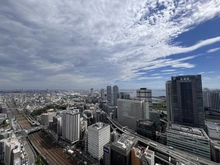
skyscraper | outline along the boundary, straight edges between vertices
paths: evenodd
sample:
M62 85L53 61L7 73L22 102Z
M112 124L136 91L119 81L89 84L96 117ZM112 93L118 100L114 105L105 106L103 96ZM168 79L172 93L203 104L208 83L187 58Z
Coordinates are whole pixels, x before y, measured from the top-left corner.
M171 84L172 82L172 102L173 122L175 123L185 125L197 127L203 127L204 125L204 114L203 103L202 86L201 75L184 75L182 76L172 77Z
M113 106L117 106L117 100L119 97L119 89L117 85L113 86Z
M101 98L104 99L105 97L105 93L104 89L101 89Z
M107 86L107 95L106 93L107 97L107 103L108 105L112 105L112 90L111 86Z
M76 110L67 110L64 114L63 112L62 123L62 137L66 139L67 141L71 142L75 142L79 140L80 138L80 114L78 109L74 109Z
M172 105L172 82L171 81L167 81L166 84L166 97L167 111L167 117L168 121L173 121Z

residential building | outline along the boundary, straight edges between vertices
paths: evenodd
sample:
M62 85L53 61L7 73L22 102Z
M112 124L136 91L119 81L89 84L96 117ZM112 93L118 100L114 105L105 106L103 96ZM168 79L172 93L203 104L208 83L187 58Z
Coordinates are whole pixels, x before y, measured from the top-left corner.
M131 148L135 145L137 144L137 139L134 137L126 134L122 134L122 135L119 140L113 143L112 142L111 149L111 164L118 165L116 164L125 165L130 165L131 163Z
M110 125L100 122L98 122L94 124L89 126L88 129L88 151L92 157L97 158L95 159L100 160L103 156L103 149L104 145L105 145L110 142Z
M117 100L119 97L119 89L117 85L113 86L113 106L117 106Z
M178 124L191 126L195 127L199 127L203 128L204 126L204 112L203 103L202 86L201 75L184 75L180 76L172 77L172 109L173 121L171 122Z
M118 123L122 125L123 126L127 126L131 129L137 130L136 129L136 121L139 119L149 119L149 113L150 103L148 102L143 101L139 100L132 100L122 99L118 99L117 114L117 119Z
M182 150L186 152L194 154L194 155L209 159L210 161L210 140L209 138L203 129L184 126L182 125L172 124L168 130L167 131L167 145L177 149Z
M74 109L72 110L65 110L67 111L63 113L62 120L62 137L68 141L68 142L73 143L79 141L80 137L80 114L78 109Z

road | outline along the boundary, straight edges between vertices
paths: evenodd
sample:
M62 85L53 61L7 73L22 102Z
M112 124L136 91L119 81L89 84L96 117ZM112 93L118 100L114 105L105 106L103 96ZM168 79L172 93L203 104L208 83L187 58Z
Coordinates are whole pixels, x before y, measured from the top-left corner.
M174 149L176 150L174 151L169 149L168 146L163 145L157 142L153 141L152 140L137 134L128 129L122 129L123 127L121 126L116 122L109 117L107 117L110 122L119 130L122 132L131 134L132 136L137 137L139 141L150 146L150 150L151 148L155 151L157 151L171 158L171 159L175 159L177 161L181 163L193 165L218 165L218 163L213 162L209 160L199 157L196 156L179 150Z

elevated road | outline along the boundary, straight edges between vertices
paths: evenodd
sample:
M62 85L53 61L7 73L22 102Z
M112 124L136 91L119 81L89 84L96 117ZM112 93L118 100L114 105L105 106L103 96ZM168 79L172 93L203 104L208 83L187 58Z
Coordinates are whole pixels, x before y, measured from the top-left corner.
M174 150L169 149L169 147L142 136L137 134L132 130L128 129L125 127L120 126L117 122L113 120L109 117L107 117L111 124L120 131L125 133L130 134L135 137L138 138L139 141L147 145L154 151L157 158L160 159L168 158L169 162L166 163L173 164L177 164L171 162L176 162L181 163L185 165L218 165L218 163L213 162L209 160L205 159L201 157L198 157L195 155L190 154L183 151L177 150L176 149ZM167 159L164 160L167 161Z

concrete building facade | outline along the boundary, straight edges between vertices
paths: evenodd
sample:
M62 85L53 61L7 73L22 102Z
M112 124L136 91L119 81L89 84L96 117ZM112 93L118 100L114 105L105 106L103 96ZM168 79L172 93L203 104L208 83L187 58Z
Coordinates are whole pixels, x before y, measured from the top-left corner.
M110 142L110 125L100 122L94 124L89 126L88 129L88 151L92 157L93 157L99 160L103 157L103 149L104 145L105 145Z
M78 109L73 109L75 110L65 110L67 111L63 113L62 120L62 137L68 141L69 142L73 143L79 141L80 137L80 114Z
M150 103L148 102L138 100L134 100L118 99L117 119L118 123L122 125L123 126L127 126L131 129L136 129L136 121L139 119L149 119L149 111Z

